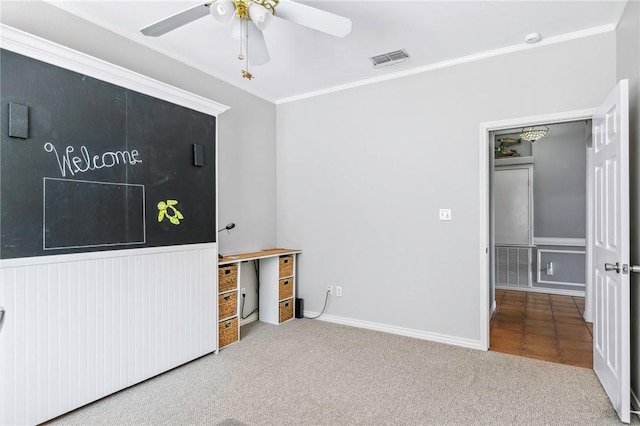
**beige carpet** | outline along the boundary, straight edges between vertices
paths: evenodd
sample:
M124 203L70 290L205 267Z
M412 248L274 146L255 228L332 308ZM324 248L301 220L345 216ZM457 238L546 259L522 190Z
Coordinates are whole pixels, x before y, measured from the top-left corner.
M297 319L277 326L255 322L242 327L242 341L220 351L219 355L209 355L54 420L52 424L130 424L313 425L422 425L463 424L501 425L527 424L544 425L590 425L621 424L592 370L492 352L484 352L307 319ZM640 424L637 417L633 416L632 424Z

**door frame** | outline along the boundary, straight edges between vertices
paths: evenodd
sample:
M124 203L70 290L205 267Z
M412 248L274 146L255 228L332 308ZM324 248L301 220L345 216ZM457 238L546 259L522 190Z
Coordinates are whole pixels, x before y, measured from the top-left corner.
M480 329L480 349L489 350L490 320L492 305L490 299L490 261L492 257L489 252L490 247L490 155L493 155L493 141L489 132L520 127L524 127L571 122L576 121L591 120L596 108L577 110L541 115L522 117L481 123L479 131L480 148L479 157L479 225L480 232L479 245L479 265ZM587 173L587 206L586 255L585 267L587 271L591 270L591 258L592 254L588 247L592 237L592 231L589 223L591 198L589 194L592 183L588 177L590 173ZM586 297L585 312L585 319L591 319L593 309L592 284L590 274L586 273L585 278L585 293ZM591 156L587 154L587 162Z

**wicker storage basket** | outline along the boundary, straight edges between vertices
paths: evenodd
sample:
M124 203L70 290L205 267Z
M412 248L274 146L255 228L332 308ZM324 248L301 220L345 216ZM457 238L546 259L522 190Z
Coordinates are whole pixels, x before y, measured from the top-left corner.
M293 299L288 299L280 302L279 307L279 322L281 323L293 318L293 307L294 303Z
M237 287L237 264L232 265L219 266L219 282L218 284L219 288L218 292L223 292L232 290Z
M288 277L293 275L293 256L288 255L286 256L280 256L279 261L279 277Z
M224 293L218 296L219 320L237 315L237 291L232 292Z
M281 300L293 297L293 289L294 277L289 277L285 278L279 280L279 300Z
M219 322L219 328L218 347L221 348L225 346L238 341L238 318L237 317L225 321Z

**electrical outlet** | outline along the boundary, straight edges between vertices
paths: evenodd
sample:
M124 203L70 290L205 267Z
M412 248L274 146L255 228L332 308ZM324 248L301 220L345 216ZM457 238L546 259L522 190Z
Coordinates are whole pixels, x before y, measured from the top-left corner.
M336 295L337 297L341 297L342 295L342 287L340 286L336 286Z
M332 285L328 285L327 288L327 292L328 290L329 295L333 295L333 289Z
M244 295L242 296L246 295L246 290L247 289L243 288L241 290L241 295Z

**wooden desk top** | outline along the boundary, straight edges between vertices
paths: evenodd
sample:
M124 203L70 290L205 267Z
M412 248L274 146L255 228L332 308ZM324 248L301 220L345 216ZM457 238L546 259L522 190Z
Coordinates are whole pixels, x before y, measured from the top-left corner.
M219 265L223 265L264 258L284 255L293 254L297 254L302 252L302 250L294 249L274 248L253 252L239 253L235 254L225 255L223 258L219 259Z

